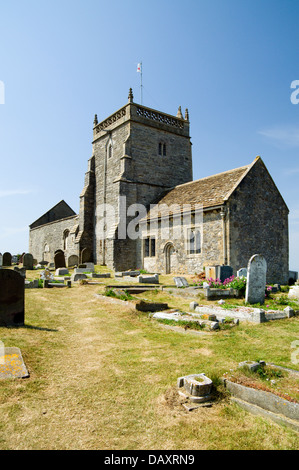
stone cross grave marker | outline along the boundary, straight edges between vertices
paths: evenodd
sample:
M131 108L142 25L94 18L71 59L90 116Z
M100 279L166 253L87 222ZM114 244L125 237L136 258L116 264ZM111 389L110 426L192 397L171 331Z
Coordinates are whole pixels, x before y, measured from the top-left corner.
M0 326L17 326L24 325L24 309L25 287L25 283L24 278L16 271L8 269L0 269Z
M260 254L256 254L251 257L248 264L247 281L245 299L245 301L251 304L259 303L263 304L265 300L266 275L267 271L267 263L264 257Z
M54 277L52 273L51 273L49 269L45 269L45 270L41 272L40 277L40 279L44 280L48 280L50 281L54 279Z

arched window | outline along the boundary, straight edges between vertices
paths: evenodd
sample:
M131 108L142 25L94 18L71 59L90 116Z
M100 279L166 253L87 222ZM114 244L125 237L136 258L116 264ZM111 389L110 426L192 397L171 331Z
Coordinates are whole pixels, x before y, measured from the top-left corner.
M111 142L108 146L108 158L111 158L113 154L113 151L112 144Z
M63 234L63 249L66 250L67 250L68 245L68 241L69 235L70 234L69 230L65 230Z
M201 253L201 235L200 230L196 229L191 229L188 233L188 250L189 254L197 254Z
M162 142L159 142L158 147L158 153L160 156L164 155L162 156L166 156L166 144Z

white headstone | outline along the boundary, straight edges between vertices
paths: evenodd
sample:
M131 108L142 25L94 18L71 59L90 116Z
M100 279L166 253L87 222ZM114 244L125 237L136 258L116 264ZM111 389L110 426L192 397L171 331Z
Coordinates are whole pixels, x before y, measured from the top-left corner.
M262 255L256 254L250 258L248 265L247 282L246 288L245 301L251 304L255 304L258 303L263 304L265 300L266 277L267 267L267 263L265 259Z
M242 268L238 270L237 273L237 277L247 277L247 268Z

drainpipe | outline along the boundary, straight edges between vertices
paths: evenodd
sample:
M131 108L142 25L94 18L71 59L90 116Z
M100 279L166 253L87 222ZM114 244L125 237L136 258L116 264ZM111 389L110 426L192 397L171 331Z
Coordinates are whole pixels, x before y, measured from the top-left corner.
M222 225L223 243L223 265L227 265L227 245L226 241L227 237L226 230L226 217L227 211L225 206L222 206L221 209L220 214L222 221Z

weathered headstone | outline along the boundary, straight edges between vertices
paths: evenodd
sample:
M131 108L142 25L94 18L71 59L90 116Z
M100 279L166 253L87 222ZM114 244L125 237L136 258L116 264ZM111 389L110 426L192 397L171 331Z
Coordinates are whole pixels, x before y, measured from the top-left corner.
M247 277L247 268L242 268L238 270L237 273L237 277Z
M3 256L0 252L0 267L2 267L3 263Z
M61 276L69 274L69 272L67 268L58 268L57 270L56 268L55 275L57 276Z
M288 295L288 298L291 300L299 300L299 286L295 285L291 287L290 288Z
M70 267L77 266L79 263L79 257L76 255L71 255L70 257L69 255L68 262L68 267Z
M9 252L5 252L3 255L3 266L11 266L12 260L12 256Z
M205 275L206 279L211 279L215 280L217 276L216 273L216 266L208 266L206 267L205 268Z
M78 268L84 270L86 272L94 272L94 263L90 262L85 262L87 263L79 264Z
M183 277L175 277L173 278L176 284L176 287L189 287L188 281Z
M8 269L0 269L0 326L18 326L24 324L24 308L25 286L24 278L16 271Z
M263 304L265 300L266 275L267 271L267 263L264 257L260 254L256 254L250 258L248 265L248 269L247 280L246 288L245 301L251 304L255 304L258 303Z
M159 284L159 275L157 274L153 274L155 275L141 275L137 278L139 283L146 283L155 284Z
M66 267L65 259L64 254L62 251L58 251L55 255L54 257L55 269Z
M71 281L76 282L80 280L87 279L87 278L86 274L82 273L74 273L71 277Z
M33 258L32 254L28 253L26 253L23 257L23 267L28 270L33 270Z

